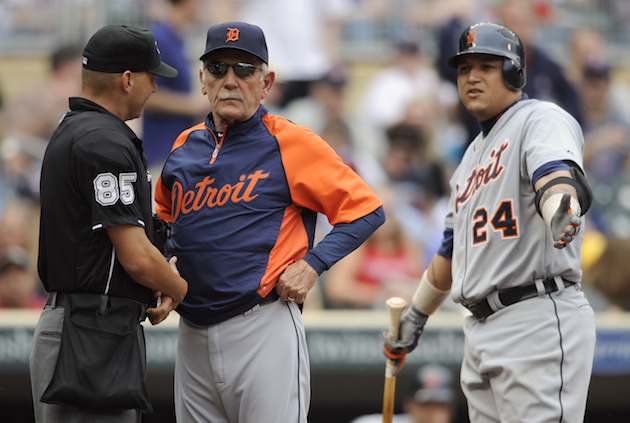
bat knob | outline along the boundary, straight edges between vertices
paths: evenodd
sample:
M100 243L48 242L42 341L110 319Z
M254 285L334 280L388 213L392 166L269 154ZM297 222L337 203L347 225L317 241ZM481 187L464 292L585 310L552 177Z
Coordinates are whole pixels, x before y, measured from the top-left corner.
M386 304L388 308L399 309L401 309L405 307L407 303L403 298L397 297L392 297L386 300Z

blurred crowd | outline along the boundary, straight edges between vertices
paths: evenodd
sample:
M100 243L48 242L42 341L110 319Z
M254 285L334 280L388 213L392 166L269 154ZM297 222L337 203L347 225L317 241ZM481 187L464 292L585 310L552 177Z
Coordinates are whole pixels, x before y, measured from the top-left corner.
M459 33L471 22L485 20L500 22L519 33L527 49L527 95L558 103L581 123L585 137L585 166L594 190L594 205L589 213L584 245L584 282L596 310L630 310L630 264L624 259L630 249L630 65L621 61L619 42L610 35L630 17L629 2L576 0L555 1L405 0L237 0L229 1L191 0L107 1L112 8L100 24L132 21L152 28L165 61L178 68L181 76L171 81L158 79L159 91L150 100L143 120L129 123L143 138L153 175L158 175L176 134L202 119L209 109L197 86L198 60L207 25L218 21L243 20L260 25L267 34L271 61L279 79L265 105L272 113L281 114L321 135L383 198L388 220L366 243L324 275L317 291L308 299L307 308L381 308L385 298L394 295L410 298L424 269L441 242L450 175L479 127L458 102L454 72L446 66L446 58L454 53ZM36 273L39 172L47 141L67 107L67 98L80 92L81 47L92 31L85 28L69 37L67 29L52 28L64 34L63 43L51 47L45 79L24 81L8 95L5 79L0 87L0 307L41 307L43 295ZM24 37L38 28L26 12L38 6L39 0L6 0L0 4L0 53L10 51L10 37ZM324 217L317 224L321 235L330 228ZM11 58L6 54L0 57L0 65Z

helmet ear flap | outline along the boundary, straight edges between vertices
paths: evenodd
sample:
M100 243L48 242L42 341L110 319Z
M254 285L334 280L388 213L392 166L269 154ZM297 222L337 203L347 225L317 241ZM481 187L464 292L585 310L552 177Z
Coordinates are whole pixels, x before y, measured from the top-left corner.
M525 77L524 68L517 63L513 59L505 58L503 62L502 72L504 81L506 85L509 89L513 91L517 91L521 89L525 84Z

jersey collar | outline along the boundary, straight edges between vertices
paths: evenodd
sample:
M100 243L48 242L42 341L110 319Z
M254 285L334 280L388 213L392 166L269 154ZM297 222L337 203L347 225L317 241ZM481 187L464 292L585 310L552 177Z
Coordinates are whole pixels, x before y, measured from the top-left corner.
M263 116L268 113L264 106L260 105L256 112L248 119L244 121L231 124L225 132L229 132L231 136L238 133L245 133L256 127L262 119ZM209 113L205 120L206 127L216 133L216 129L213 120L212 113Z
M82 112L89 111L101 113L111 116L118 124L124 132L142 152L143 150L142 140L138 138L134 131L122 120L98 104L90 100L80 97L69 97L69 106L71 111Z
M479 123L484 137L486 137L500 117L508 110L512 107L519 102L523 100L527 100L528 98L527 94L523 93L519 99L511 104L497 115L490 119Z

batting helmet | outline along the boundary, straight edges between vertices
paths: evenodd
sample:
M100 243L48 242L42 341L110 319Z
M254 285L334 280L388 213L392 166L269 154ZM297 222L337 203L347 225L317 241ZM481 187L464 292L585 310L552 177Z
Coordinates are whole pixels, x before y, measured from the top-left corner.
M502 69L503 71L503 78L507 87L515 91L524 87L526 81L525 68L525 60L523 44L517 34L504 26L492 23L478 23L467 28L461 35L459 39L458 53L448 60L448 64L453 67L457 67L458 62L462 56L473 54L484 54L502 57L504 61Z

